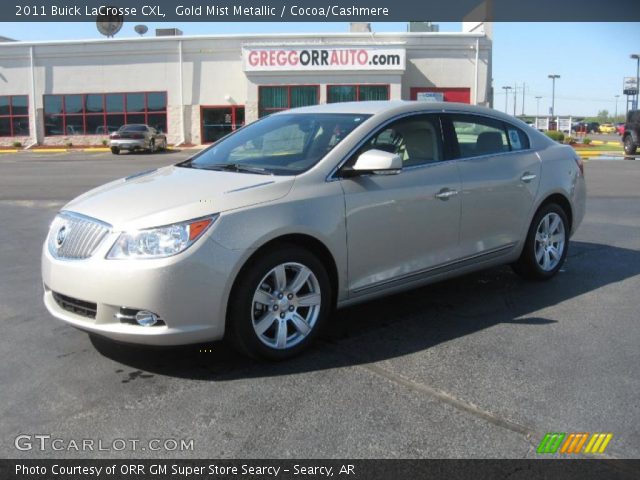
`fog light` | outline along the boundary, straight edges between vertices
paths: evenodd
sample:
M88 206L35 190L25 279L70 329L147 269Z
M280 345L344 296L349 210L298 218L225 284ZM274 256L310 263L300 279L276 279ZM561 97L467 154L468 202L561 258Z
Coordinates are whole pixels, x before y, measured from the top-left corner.
M135 319L138 324L142 326L152 326L156 324L159 320L157 315L151 312L142 310L135 315Z

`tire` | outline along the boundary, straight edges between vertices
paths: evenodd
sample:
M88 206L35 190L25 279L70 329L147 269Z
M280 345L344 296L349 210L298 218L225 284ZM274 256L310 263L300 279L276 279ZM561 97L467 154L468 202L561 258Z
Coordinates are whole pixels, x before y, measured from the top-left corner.
M111 147L111 153L115 155L118 155L120 153L120 149L117 147Z
M313 254L299 246L287 244L266 252L248 264L240 273L230 296L227 321L227 338L242 353L254 358L273 360L283 360L299 354L315 340L327 321L331 309L332 299L329 276L321 261Z
M637 150L637 146L633 140L632 136L631 135L627 135L624 139L624 150L625 154L630 155L635 155Z
M527 279L536 280L547 280L553 277L562 267L565 261L568 249L569 235L570 231L566 213L560 206L554 203L549 203L541 207L534 217L528 231L524 247L520 257L516 263L512 265L513 270L519 275Z

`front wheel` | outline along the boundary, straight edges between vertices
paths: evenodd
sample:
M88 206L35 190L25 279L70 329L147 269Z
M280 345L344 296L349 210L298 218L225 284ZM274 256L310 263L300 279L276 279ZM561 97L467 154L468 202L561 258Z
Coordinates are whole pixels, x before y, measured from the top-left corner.
M534 217L528 232L524 247L521 255L517 262L511 266L516 273L526 278L536 280L546 280L552 277L560 270L566 258L569 238L569 225L565 211L558 204L547 204L540 208Z
M241 352L255 358L263 358L271 360L281 360L294 356L306 348L317 336L328 317L332 302L332 296L329 278L325 268L319 259L308 251L295 245L288 245L269 251L250 263L239 276L229 302L228 337Z
M624 140L624 150L625 154L630 155L635 155L637 148L637 146L633 140L632 136L628 135Z

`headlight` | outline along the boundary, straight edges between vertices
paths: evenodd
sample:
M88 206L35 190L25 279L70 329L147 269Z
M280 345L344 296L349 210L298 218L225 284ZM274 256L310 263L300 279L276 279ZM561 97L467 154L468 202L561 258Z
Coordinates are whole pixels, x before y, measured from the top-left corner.
M209 227L218 217L218 214L210 217L201 218L177 224L142 230L122 232L108 253L107 259L152 259L163 258L175 255L185 250L195 242Z

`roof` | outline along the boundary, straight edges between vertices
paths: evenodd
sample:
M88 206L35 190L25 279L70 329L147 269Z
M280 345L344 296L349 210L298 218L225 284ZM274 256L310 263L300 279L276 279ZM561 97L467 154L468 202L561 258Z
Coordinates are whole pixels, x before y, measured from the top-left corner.
M290 112L301 113L342 113L365 114L373 115L381 113L399 113L417 111L433 112L446 111L469 112L467 113L485 114L511 121L512 122L516 119L499 111L485 107L460 103L450 102L431 102L399 100L393 100L389 101L368 101L335 103L325 104L303 107L285 111L278 113L280 115Z
M197 40L226 40L237 39L245 41L278 41L289 40L298 41L311 38L315 43L319 37L329 39L349 38L354 40L374 42L398 38L481 38L487 36L483 33L471 32L368 32L364 33L356 32L316 32L312 33L269 33L215 34L195 35L130 37L82 39L34 41L8 41L6 46L33 46L58 45L111 44L130 42L169 42Z

